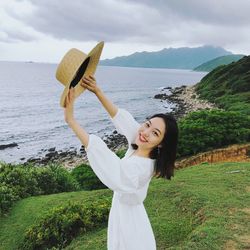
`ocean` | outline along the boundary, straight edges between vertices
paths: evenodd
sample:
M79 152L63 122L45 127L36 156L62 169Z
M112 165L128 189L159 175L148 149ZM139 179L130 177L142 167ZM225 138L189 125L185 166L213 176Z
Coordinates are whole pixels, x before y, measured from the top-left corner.
M0 102L0 145L13 143L17 143L18 147L6 148L0 151L0 161L11 163L21 163L32 157L42 157L47 149L55 147L57 151L64 151L72 149L79 151L81 147L81 143L64 121L64 109L60 107L59 102L64 86L56 80L55 75L57 64L19 62L0 62L0 91L1 95ZM198 82L206 73L187 70L163 69L139 68L99 66L95 75L98 84L104 92L118 107L127 109L135 118L139 122L143 122L145 118L156 113L171 111L173 104L152 98L165 87L175 87L183 85L192 85ZM115 129L110 120L108 115L94 94L87 90L76 100L75 107L75 117L79 122L89 133L93 133L102 137L111 133Z

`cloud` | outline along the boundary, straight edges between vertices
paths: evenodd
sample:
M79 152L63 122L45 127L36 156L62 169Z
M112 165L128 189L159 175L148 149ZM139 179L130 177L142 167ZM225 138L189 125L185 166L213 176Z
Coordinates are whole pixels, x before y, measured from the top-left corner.
M19 17L26 16L32 13L32 9L31 4L27 1L10 1L2 0L0 4L0 18L1 28L0 37L0 41L8 43L23 42L23 41L27 42L37 40L42 35L34 29L29 25L25 25Z
M40 33L59 39L64 39L72 41L97 41L104 40L107 42L125 42L151 44L151 43L162 44L192 44L196 45L203 44L207 44L221 45L225 44L224 37L220 32L224 29L231 34L242 34L241 30L250 25L250 15L247 13L250 8L250 1L239 0L237 1L223 0L217 1L213 0L207 1L192 0L186 1L177 0L173 1L147 0L136 1L128 0L76 0L73 2L66 0L44 0L42 1L34 0L19 1L19 7L21 2L26 4L26 11L20 11L15 7L9 14L16 19ZM235 40L232 35L230 41L234 44ZM250 38L246 37L249 42Z
M193 21L201 23L208 25L231 26L239 26L237 25L249 26L250 20L249 10L250 8L250 1L240 0L234 1L236 0L208 0L210 1L190 0L186 1L180 0L172 0L168 1L156 0L153 2L150 0L140 0L140 3L156 9L164 16L168 15L171 13L175 13L175 16L179 18L179 20L184 20L188 22ZM133 2L133 0L129 0L127 1Z
M89 41L104 40L109 42L111 41L134 40L133 41L150 39L151 35L155 35L159 32L151 29L153 23L160 23L162 18L157 11L145 5L134 3L129 3L124 1L110 0L103 1L93 0L85 0L87 1L75 0L73 3L67 0L56 0L52 1L48 0L38 1L32 0L34 1L30 1L34 10L32 15L21 15L17 16L13 11L12 16L21 20L27 25L31 26L38 31L52 36L59 39Z
M0 21L1 25L0 42L4 43L7 49L7 43L21 43L26 48L38 45L42 47L41 51L46 50L45 45L51 48L47 50L56 50L57 56L69 47L79 46L83 43L83 48L90 48L98 41L104 40L106 44L104 54L106 58L122 55L126 55L138 51L148 50L146 51L159 50L165 47L179 47L186 46L193 47L207 44L217 46L221 46L236 53L249 53L250 33L250 17L248 13L250 8L250 1L240 0L212 0L208 1L192 0L187 1L179 0L154 0L142 0L138 1L130 0L76 0L72 1L66 0L11 0L0 0ZM39 48L36 53L38 58Z

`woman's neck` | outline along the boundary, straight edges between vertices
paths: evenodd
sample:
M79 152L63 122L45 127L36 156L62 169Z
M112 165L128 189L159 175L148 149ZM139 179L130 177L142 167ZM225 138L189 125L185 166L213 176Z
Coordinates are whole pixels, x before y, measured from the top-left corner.
M135 155L148 158L149 156L149 151L142 150L138 148L139 149L136 149L134 153L131 155Z

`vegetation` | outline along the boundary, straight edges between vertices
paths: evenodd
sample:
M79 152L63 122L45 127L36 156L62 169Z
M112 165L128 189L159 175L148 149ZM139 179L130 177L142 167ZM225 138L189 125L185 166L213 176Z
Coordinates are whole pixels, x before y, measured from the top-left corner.
M240 60L244 55L228 55L224 56L221 56L204 63L193 69L195 71L205 71L209 72L211 71L217 67L223 65L227 65L233 62Z
M78 184L66 169L56 165L51 165L47 167L42 167L38 168L31 165L26 166L20 165L5 164L1 164L0 171L0 215L6 213L10 209L14 202L20 199L25 198L31 196L72 191L79 190L79 186Z
M101 190L69 192L65 192L56 194L44 195L30 197L20 200L14 204L13 208L8 214L8 216L1 217L0 222L0 250L11 249L16 249L24 243L26 234L33 226L37 225L47 217L47 215L51 214L54 209L58 209L66 207L69 203L74 204L79 203L83 206L97 202L99 205L104 200L111 199L112 192L106 188ZM102 225L97 226L102 228ZM21 248L22 250L25 248Z
M90 190L107 187L102 184L93 171L88 165L84 164L78 166L71 172L59 165L53 164L43 167L36 167L32 165L15 165L2 163L0 166L0 215L6 214L17 200L31 196L35 196L40 195L74 191L81 190Z
M176 171L175 177L170 181L153 178L148 191L148 195L144 203L155 235L158 249L195 249L193 250L226 249L232 247L236 249L246 249L249 243L247 235L250 233L249 216L250 197L249 192L250 163L222 163L218 164L203 164ZM93 202L108 199L111 204L112 191L105 189L93 191L81 191L31 197L19 201L15 204L8 217L2 218L0 222L0 233L1 249L16 249L24 243L28 231L45 222L46 214L55 215L56 208L59 207L58 223L63 226L65 222L63 215L70 218L67 239L71 239L70 227L72 219L82 209L76 205L76 209L71 208L67 211L63 209L68 206L70 201L81 205L83 209ZM107 221L94 230L80 231L80 235L73 240L65 249L87 250L92 249L107 249ZM32 241L38 241L40 235L36 233Z
M95 190L99 189L106 188L106 187L97 177L90 166L86 164L81 164L73 169L71 173L71 174L79 184L81 189L84 190Z
M64 247L70 243L74 237L78 235L81 231L83 233L92 230L106 222L107 223L110 206L111 199L102 199L101 201L82 204L79 202L70 202L61 207L57 207L52 209L44 216L39 220L39 223L35 224L28 229L25 233L24 240L19 248L22 249L45 249L55 247L60 249Z
M31 196L35 196L40 195L74 191L81 190L94 190L107 188L97 177L90 166L86 164L82 164L76 167L70 172L60 165L53 164L43 167L36 167L32 165L16 165L4 163L0 163L0 216L6 214L17 200ZM125 155L125 150L120 150L115 153L121 158Z
M196 154L200 152L211 150L215 148L218 148L237 143L242 143L250 141L250 117L244 115L238 112L217 110L201 110L203 111L191 112L184 118L179 121L179 134L178 153L178 157Z
M240 60L225 66L220 66L215 69L204 77L196 86L196 90L202 99L206 99L217 104L221 108L225 109L229 111L238 111L246 115L250 116L250 56L245 56Z

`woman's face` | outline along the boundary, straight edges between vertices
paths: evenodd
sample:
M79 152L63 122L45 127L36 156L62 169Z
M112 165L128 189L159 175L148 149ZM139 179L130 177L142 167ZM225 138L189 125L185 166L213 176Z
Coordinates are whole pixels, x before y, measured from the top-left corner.
M145 150L151 150L160 144L162 140L164 137L166 127L163 119L159 117L155 117L148 120L142 124L138 131L137 138L136 136L135 144L137 144L140 149Z

